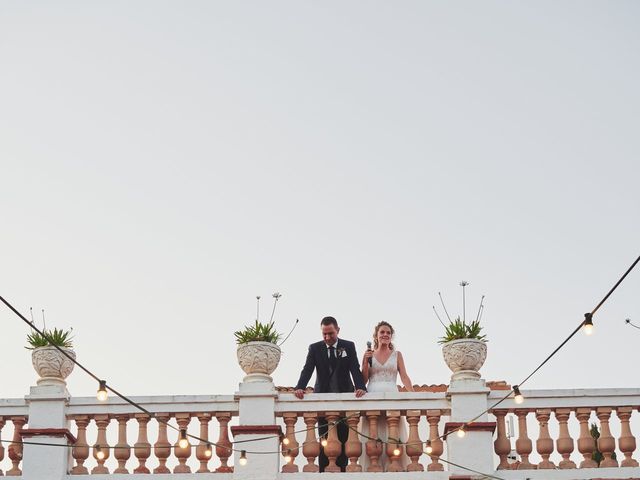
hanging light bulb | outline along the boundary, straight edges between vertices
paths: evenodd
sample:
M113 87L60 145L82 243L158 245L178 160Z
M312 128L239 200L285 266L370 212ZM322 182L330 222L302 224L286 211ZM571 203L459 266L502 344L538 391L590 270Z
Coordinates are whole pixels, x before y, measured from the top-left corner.
M212 445L209 443L207 443L204 452L205 457L210 458L212 455Z
M594 324L593 326L592 314L590 313L584 313L585 319L583 323L583 329L585 334L590 336L593 332Z
M513 386L514 398L514 402L517 404L521 404L524 402L524 398L519 389L519 385L515 385Z
M242 450L239 459L239 465L244 466L247 464L246 450Z
M320 442L322 446L322 447L326 447L328 443L327 439L326 437L322 437Z
M430 439L429 441L428 439L424 447L424 453L428 455L430 455L433 451L433 450Z
M399 444L397 444L395 449L393 451L393 456L397 457L400 456L401 452L400 447L399 449Z
M465 437L466 433L464 429L464 425L462 425L457 431L457 435L460 439L461 438Z
M291 463L292 460L291 451L292 450L288 449L284 458L285 462L287 463Z
M100 380L99 383L99 388L97 391L97 399L102 402L106 401L108 397L108 393L106 387L106 381L104 380Z
M186 429L181 429L180 431L180 435L178 443L178 445L181 449L185 449L189 447L190 446L189 441L187 437Z
M282 440L282 444L286 446L290 444L290 442L289 438L285 437Z
M98 460L102 460L105 459L105 453L100 446L101 445L96 445L96 457Z

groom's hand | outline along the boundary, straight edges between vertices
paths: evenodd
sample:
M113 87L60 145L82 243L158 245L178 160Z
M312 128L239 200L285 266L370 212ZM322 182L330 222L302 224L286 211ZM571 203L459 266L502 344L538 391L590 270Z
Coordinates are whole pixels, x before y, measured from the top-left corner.
M358 399L359 398L366 394L366 390L358 389L355 391L355 395Z
M303 389L297 389L294 391L294 395L299 399L303 399L305 393Z

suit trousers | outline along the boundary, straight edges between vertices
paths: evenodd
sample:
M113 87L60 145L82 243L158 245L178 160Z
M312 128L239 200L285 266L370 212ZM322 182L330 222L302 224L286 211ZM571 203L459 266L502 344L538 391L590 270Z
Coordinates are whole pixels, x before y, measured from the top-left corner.
M344 417L338 419L335 427L337 431L337 435L341 445L341 454L336 458L336 463L340 468L341 472L345 472L348 461L345 450L345 445L348 439L349 429ZM320 438L325 437L329 427L325 417L319 417L318 430ZM319 464L319 471L324 473L325 467L329 464L328 459L324 452L324 449L321 447L319 458L318 460Z

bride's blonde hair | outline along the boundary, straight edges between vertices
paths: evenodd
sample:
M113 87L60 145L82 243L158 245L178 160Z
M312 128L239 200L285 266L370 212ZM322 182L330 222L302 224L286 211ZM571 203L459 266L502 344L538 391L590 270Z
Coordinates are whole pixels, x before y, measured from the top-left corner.
M378 341L377 337L379 329L383 326L385 326L389 328L391 332L392 338L395 333L394 329L391 324L385 321L381 321L375 326L373 335L374 345L374 349L377 349L379 345L378 346ZM394 349L394 345L390 342L389 347L390 351Z

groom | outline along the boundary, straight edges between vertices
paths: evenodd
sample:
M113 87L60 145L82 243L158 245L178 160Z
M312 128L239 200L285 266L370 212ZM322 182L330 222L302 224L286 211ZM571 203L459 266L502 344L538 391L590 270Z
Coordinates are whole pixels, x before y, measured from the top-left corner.
M354 343L343 339L338 339L339 327L335 318L329 316L322 319L321 326L323 340L310 345L305 363L294 391L295 396L301 400L304 396L304 391L315 369L316 375L314 393L333 393L354 392L355 383L355 397L361 397L367 392L359 365ZM344 449L348 436L348 427L343 419L336 426L338 437L342 445L342 454L336 459L336 463L344 472L348 461ZM319 458L319 468L322 473L328 462L327 458L322 451ZM322 437L327 431L326 420L322 417L319 421L319 432Z

